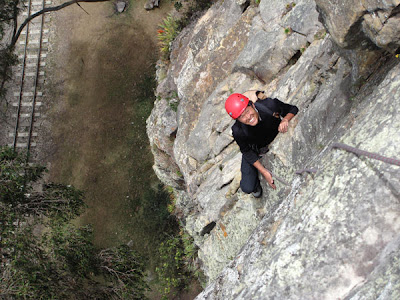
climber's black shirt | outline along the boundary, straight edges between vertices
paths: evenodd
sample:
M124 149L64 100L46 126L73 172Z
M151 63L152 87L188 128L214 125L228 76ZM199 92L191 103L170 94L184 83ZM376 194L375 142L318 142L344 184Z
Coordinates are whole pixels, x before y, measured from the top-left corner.
M284 103L275 98L265 98L267 99L255 101L255 106L261 118L260 122L255 126L245 125L237 120L232 127L233 137L239 146L244 158L248 163L253 164L259 159L258 150L272 142L278 133L278 128L281 121L280 117L284 117L289 113L296 115L298 111L298 107Z

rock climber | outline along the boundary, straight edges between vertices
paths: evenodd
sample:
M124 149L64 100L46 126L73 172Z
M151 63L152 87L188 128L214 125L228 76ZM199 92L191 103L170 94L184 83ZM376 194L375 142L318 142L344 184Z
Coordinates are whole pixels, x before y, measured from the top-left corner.
M283 133L287 132L289 121L297 114L298 110L296 106L284 103L275 98L268 98L263 91L248 91L243 94L235 93L229 96L225 102L225 108L228 114L236 121L232 127L233 136L242 153L241 173L242 177L240 184L242 191L249 194L252 193L254 197L259 198L262 194L262 190L258 174L260 172L271 188L276 189L271 173L260 163L260 155L265 154L268 150L268 145L272 142L279 132Z

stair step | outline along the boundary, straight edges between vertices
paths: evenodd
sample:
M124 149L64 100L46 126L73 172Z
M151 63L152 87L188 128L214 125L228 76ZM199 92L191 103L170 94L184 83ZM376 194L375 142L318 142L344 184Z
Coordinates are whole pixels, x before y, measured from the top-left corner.
M29 133L27 132L19 132L18 135L18 137L28 137L29 135ZM38 133L34 132L33 134L32 132L32 136L36 137L37 135L38 137ZM14 137L14 133L9 133L9 137Z
M32 77L36 76L36 72L28 72L24 74L26 75L24 76L28 77ZM44 76L44 71L40 71L39 74L39 76ZM21 77L21 74L17 74L16 73L17 77Z
M30 14L32 15L42 10L43 9L38 9L40 10L31 10ZM23 11L21 15L25 17L29 16L28 15L28 12L27 11ZM45 12L44 15L46 15L50 13L51 12ZM39 5L41 5L40 3Z
M20 117L25 118L30 118L31 116L31 114L29 113L22 113L21 112ZM34 115L35 117L39 117L42 115L39 113L35 113ZM16 118L17 116L17 114L13 114L13 117Z
M37 65L37 63L30 63L25 65L27 66L25 67L36 67ZM44 67L46 64L45 62L40 62L40 66Z
M32 106L32 102L21 102L21 106ZM36 102L36 106L41 106L42 104L42 102ZM12 104L14 107L18 107L18 103L14 103Z
M24 97L31 97L35 94L32 92L23 92L22 95ZM37 91L36 96L43 96L43 93L42 92L38 92ZM14 96L19 97L20 93L18 92L14 92Z
M36 59L37 57L37 55L32 54L28 54L27 57L27 59ZM41 56L41 58L45 58L47 55L46 53L42 53ZM23 59L24 57L24 55L22 54L18 56L19 59Z
M16 143L16 147L19 148L27 148L27 143ZM36 145L35 141L34 143L33 141L30 146L33 147L37 146ZM13 147L13 144L8 144L9 147Z
M40 34L40 30L31 30L29 33L30 35L35 34ZM44 28L43 33L49 33L49 29L45 29ZM24 31L20 33L22 34L20 35L25 35L26 33L26 31Z
M40 42L40 40L32 40L27 42L30 44L39 44ZM44 39L43 38L42 43L48 43L48 39ZM25 41L20 41L19 44L21 45L25 45Z

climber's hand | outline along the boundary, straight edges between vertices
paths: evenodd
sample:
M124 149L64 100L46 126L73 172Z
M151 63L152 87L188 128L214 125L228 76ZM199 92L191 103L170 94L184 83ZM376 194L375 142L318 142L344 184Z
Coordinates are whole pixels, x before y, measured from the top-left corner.
M288 124L289 122L288 120L284 118L280 123L278 129L279 132L283 133L287 132L288 128Z
M276 189L276 187L274 183L274 181L270 172L266 170L267 171L263 172L263 177L264 177L271 188Z

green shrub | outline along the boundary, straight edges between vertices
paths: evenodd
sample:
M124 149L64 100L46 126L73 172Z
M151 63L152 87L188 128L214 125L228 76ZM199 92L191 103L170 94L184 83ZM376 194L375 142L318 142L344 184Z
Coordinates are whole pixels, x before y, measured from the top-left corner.
M161 243L158 250L161 260L161 264L156 270L161 288L159 292L163 295L163 299L168 299L168 296L174 295L178 291L186 289L189 285L193 277L193 273L197 270L194 266L194 262L197 257L197 249L192 238L188 234L181 231L180 233L174 236L169 236L165 241Z
M288 35L292 33L292 29L289 27L288 27L284 29L285 34L286 34Z
M178 1L174 3L174 8L175 6L176 11L179 11L183 6L181 2Z
M179 30L178 31L179 26L176 20L170 15L168 15L159 26L161 28L157 31L158 33L157 37L159 41L161 55L163 60L169 60L169 56L171 51L172 43L175 38L178 34Z

